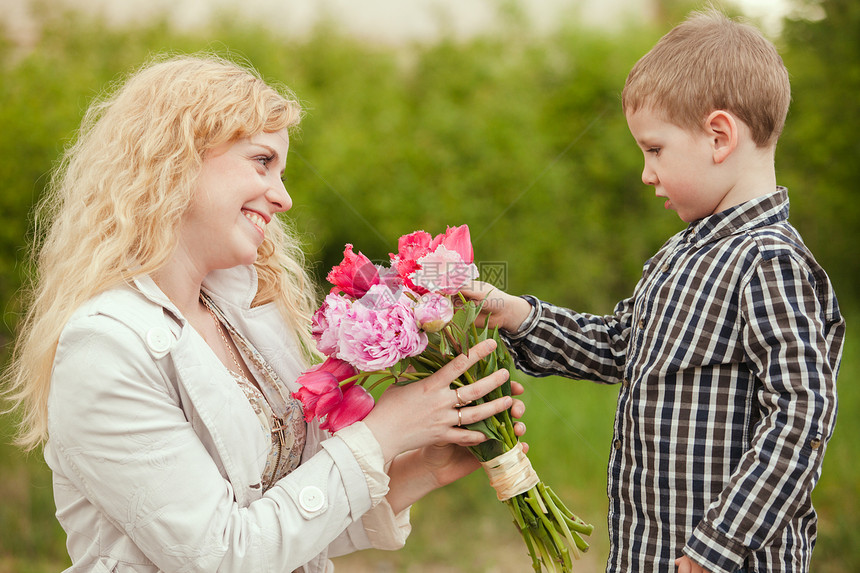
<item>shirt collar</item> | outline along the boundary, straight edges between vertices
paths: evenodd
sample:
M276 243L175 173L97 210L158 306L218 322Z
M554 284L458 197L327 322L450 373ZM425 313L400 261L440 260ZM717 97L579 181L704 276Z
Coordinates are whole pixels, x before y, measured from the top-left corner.
M788 193L785 187L778 186L775 192L751 200L691 223L684 232L684 241L691 243L703 244L755 228L788 220L789 210L789 204Z

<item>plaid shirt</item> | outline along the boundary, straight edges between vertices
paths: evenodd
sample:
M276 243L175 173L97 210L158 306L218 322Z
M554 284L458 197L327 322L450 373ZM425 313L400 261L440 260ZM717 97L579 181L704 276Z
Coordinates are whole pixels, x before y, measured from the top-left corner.
M816 515L809 496L820 475L822 459L835 422L837 400L835 383L842 352L844 325L830 281L788 221L788 191L779 187L776 192L695 222L669 240L646 264L632 297L619 303L611 316L597 316L564 309L527 297L536 309L517 333L505 336L520 370L535 376L558 375L620 386L608 472L610 554L607 572L674 572L674 559L685 553L709 571L807 572L816 534Z

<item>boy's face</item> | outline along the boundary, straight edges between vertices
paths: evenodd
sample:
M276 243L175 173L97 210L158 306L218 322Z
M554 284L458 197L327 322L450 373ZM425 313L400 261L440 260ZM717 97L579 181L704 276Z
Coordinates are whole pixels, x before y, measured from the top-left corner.
M665 208L675 210L682 221L691 222L720 211L726 192L718 187L712 172L714 165L712 143L704 130L694 132L680 127L665 120L658 114L647 108L642 108L627 115L628 128L644 154L643 184L654 186L657 197L665 198Z

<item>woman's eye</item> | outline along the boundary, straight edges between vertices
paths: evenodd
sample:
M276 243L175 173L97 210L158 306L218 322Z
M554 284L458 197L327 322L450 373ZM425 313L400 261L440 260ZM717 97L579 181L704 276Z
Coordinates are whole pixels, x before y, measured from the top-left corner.
M659 154L660 148L654 147L653 147L646 150L647 153L652 153L656 155Z
M262 166L267 167L269 163L273 160L273 156L259 156L255 158Z

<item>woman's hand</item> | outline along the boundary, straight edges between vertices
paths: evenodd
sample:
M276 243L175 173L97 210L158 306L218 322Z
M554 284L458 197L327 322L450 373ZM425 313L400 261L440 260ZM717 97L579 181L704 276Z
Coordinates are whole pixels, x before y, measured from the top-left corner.
M471 452L465 447L449 444L434 444L396 456L389 470L390 487L387 499L395 513L401 511L431 491L449 484L465 476L479 468L480 464ZM511 411L513 418L521 418L525 410L525 404L520 400L514 399ZM520 438L525 432L525 425L521 422L516 422L514 426L515 434ZM512 382L512 394L518 395L523 393L523 386L517 382ZM524 452L528 450L527 444L523 443Z
M474 364L494 351L496 342L490 339L474 345L467 355L460 355L433 374L422 380L401 386L391 385L380 397L378 402L363 421L379 441L386 463L400 453L436 444L454 444L462 446L473 446L487 440L483 433L461 427L487 418L511 407L514 401L509 395L485 403L457 408L458 403L470 404L501 385L508 379L509 373L504 368L455 391L449 385Z
M468 299L477 303L484 302L479 315L476 320L476 324L483 327L488 321L490 329L498 327L510 332L516 332L529 315L531 311L531 305L523 298L511 295L487 283L479 281L473 281L470 288L464 289L460 292Z
M420 460L427 473L433 477L433 489L444 486L455 481L477 469L480 465L472 453L463 447L447 444L434 444L420 449ZM520 399L514 399L511 412L513 418L518 419L522 417L525 411L525 405ZM514 424L514 433L518 438L524 436L526 429L525 424L519 421ZM512 395L521 395L525 389L519 382L512 382ZM528 444L522 443L524 452L528 452Z

